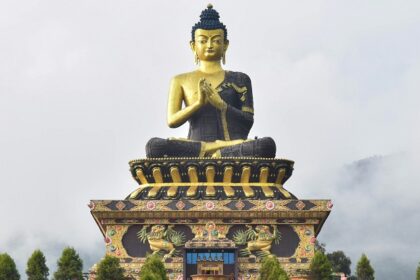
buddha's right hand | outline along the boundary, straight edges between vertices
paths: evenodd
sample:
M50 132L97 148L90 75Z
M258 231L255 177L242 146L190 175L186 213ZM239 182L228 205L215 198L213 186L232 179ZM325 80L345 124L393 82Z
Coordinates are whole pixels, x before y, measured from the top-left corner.
M197 102L200 107L205 104L205 100L206 96L205 92L206 88L206 82L205 78L201 78L198 83L197 89L198 87L197 96Z

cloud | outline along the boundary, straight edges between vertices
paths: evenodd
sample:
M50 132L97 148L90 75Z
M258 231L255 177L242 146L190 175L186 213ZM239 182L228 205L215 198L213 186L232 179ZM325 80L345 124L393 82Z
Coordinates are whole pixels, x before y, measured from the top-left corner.
M417 210L416 200L412 197L420 197L420 192L416 186L420 183L420 177L414 168L419 164L418 153L402 153L387 156L376 156L360 160L343 167L340 173L334 174L334 178L329 184L335 204L332 214L324 227L329 228L320 234L320 239L326 242L328 251L342 250L350 255L355 266L362 253L366 253L372 262L378 279L413 279L420 252L420 243L417 237L420 230L420 226L417 222L420 218L420 214Z

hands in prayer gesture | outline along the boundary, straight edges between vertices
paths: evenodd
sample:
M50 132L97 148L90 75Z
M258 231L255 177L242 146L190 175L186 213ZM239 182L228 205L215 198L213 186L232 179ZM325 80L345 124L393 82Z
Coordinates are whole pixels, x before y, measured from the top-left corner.
M198 101L200 105L204 105L207 101L216 108L221 109L225 107L225 103L220 96L216 90L211 87L211 84L208 83L205 78L201 78L199 81L198 88Z

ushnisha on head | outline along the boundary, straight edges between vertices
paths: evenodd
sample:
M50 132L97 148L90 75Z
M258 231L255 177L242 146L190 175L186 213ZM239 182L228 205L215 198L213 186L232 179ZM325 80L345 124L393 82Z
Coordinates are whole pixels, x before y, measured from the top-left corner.
M218 12L214 9L212 4L208 4L207 9L203 10L200 16L200 21L195 24L192 28L192 33L191 31L192 38L191 42L195 40L195 32L197 29L210 30L214 30L219 29L223 30L224 34L223 38L226 42L227 40L227 30L225 25L221 22L219 20L220 17Z
M200 16L200 21L195 24L192 28L192 38L190 45L195 55L195 60L197 64L200 61L218 61L222 60L225 64L225 54L229 44L227 37L227 30L225 25L219 21L219 13L216 11L210 3L205 10L203 10Z

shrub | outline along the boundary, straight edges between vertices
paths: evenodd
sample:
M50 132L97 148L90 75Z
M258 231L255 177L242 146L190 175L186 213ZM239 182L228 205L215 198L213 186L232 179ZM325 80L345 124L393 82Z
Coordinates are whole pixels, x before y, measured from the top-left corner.
M105 258L99 263L97 273L97 280L124 280L124 271L122 267L121 269L120 263L118 258L110 256L105 256Z
M279 263L277 258L272 256L268 256L263 259L260 270L260 279L263 280L289 280L289 278L287 274L283 269Z
M140 275L140 279L143 280L169 280L169 279L166 274L166 270L163 263L159 257L158 255L150 255L146 260L144 264L141 269Z

